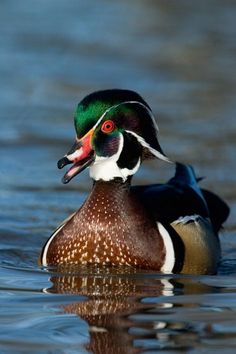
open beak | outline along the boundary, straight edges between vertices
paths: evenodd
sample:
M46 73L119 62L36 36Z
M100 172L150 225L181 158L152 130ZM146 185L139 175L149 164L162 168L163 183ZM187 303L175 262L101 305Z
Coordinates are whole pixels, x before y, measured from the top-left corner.
M66 173L62 179L62 182L65 184L69 182L72 178L82 171L87 167L94 161L95 157L95 153L92 147L91 141L94 131L92 128L85 136L80 139L76 139L76 141L68 153L63 158L58 161L57 165L59 169L63 168L65 165L73 163L71 167Z

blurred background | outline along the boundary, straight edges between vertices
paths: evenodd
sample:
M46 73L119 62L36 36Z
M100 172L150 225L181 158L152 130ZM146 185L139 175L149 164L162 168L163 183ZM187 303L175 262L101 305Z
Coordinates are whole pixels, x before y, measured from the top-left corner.
M147 101L155 113L160 130L160 142L165 152L170 158L193 164L198 175L207 177L203 185L219 193L231 203L233 210L230 227L235 226L235 182L236 106L235 102L236 84L235 66L236 52L236 5L234 0L189 1L184 0L154 1L150 0L122 1L118 3L109 1L75 1L55 0L25 1L2 0L0 7L0 120L1 168L0 201L3 214L1 227L26 230L32 231L32 224L28 225L30 212L35 222L33 232L38 231L42 237L65 216L68 208L78 208L78 196L70 190L87 191L90 187L87 171L75 179L68 185L63 187L59 181L64 171L57 171L56 161L66 153L74 139L73 115L76 105L84 96L93 91L108 88L128 88L138 91ZM153 161L142 166L136 178L137 183L164 181L173 174L172 168L161 162ZM52 204L60 212L48 214L48 207ZM42 226L37 220L41 216ZM57 191L63 191L63 198ZM14 219L20 212L19 219Z
M56 0L23 1L1 0L0 5L0 285L1 312L0 351L6 353L84 353L82 342L87 342L89 337L87 324L77 316L62 314L61 302L70 303L72 297L46 294L57 290L50 290L49 273L37 267L37 257L46 240L59 223L80 206L91 186L87 170L71 181L69 185L62 185L60 180L64 172L57 169L56 163L70 148L74 140L73 116L77 103L86 95L93 91L108 88L128 88L139 92L153 109L160 131L160 143L165 153L171 158L193 165L198 176L206 177L200 184L222 196L230 205L231 213L221 237L223 256L218 277L201 277L202 287L198 288L199 278L190 280L173 288L168 285L165 293L172 296L173 318L167 313L170 324L169 331L160 334L160 344L155 331L149 336L148 328L164 328L162 323L153 326L153 317L139 317L149 325L142 330L141 344L148 346L153 335L160 348L173 348L173 338L181 339L184 347L188 336L189 345L198 348L193 353L199 353L199 345L216 350L221 344L220 354L231 344L230 354L236 349L235 298L236 240L236 175L235 170L236 152L236 76L235 72L236 56L236 2L232 0L135 0L108 1ZM135 178L136 183L152 183L165 181L173 175L174 167L159 161L145 162ZM143 302L162 301L151 288L150 296L157 296ZM174 290L178 295L192 293L196 297L173 297ZM150 281L145 283L145 292L151 284ZM189 303L195 311L189 313ZM140 290L144 279L140 278ZM229 312L233 315L229 323ZM147 342L143 339L146 332Z
M109 88L126 88L135 90L140 93L153 109L160 129L160 143L165 153L171 158L194 165L197 175L206 177L202 185L218 193L230 204L231 212L222 240L223 248L223 265L220 271L226 274L234 272L236 253L236 188L235 159L236 135L236 76L235 72L236 54L236 2L232 0L167 0L132 0L108 1L56 0L25 1L1 0L0 7L0 238L0 265L15 267L10 277L17 282L17 267L36 268L37 257L43 244L58 224L81 204L91 186L87 170L65 186L59 182L64 172L57 170L56 163L68 150L74 141L73 115L77 104L83 97L92 91ZM136 183L152 183L164 181L174 174L173 166L157 161L151 161L143 165L135 178ZM2 268L0 274L6 283L9 277Z

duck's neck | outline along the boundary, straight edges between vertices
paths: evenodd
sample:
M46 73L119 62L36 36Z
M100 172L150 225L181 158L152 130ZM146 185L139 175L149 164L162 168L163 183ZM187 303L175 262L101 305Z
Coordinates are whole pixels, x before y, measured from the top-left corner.
M126 195L129 193L130 189L132 176L128 177L125 181L121 178L117 177L112 179L108 181L100 179L98 180L93 180L93 188L90 195L94 194L95 193L103 193L108 196L111 193L115 198L116 194L116 191L118 191L123 194Z

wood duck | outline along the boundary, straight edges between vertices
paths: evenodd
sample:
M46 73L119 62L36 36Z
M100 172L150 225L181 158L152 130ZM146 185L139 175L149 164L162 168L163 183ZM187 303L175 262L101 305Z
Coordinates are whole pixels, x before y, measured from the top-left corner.
M90 176L93 180L93 187L91 193L81 207L58 227L45 244L41 253L40 262L43 266L58 265L92 264L109 265L124 265L170 273L173 272L211 274L216 272L220 256L220 247L218 232L229 213L229 208L219 197L208 191L200 189L192 167L177 163L175 176L165 184L131 187L131 180L144 159L155 158L170 162L162 150L158 141L158 128L151 109L138 93L128 90L115 89L95 92L85 97L78 105L75 116L76 141L68 154L58 161L59 169L72 162L72 166L65 174L62 181L66 183L86 168L90 168Z

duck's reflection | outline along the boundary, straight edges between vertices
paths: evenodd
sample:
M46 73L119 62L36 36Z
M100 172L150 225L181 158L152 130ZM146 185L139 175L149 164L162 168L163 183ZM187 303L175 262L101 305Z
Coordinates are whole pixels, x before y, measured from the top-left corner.
M168 333L165 328L169 327L168 317L172 312L173 305L170 300L174 293L179 291L183 285L173 279L159 275L148 273L144 273L134 269L116 268L84 268L76 271L68 270L63 270L63 273L57 273L51 277L52 285L46 292L83 295L86 297L84 301L62 305L64 312L78 315L89 324L90 340L86 347L89 352L105 354L136 353L143 352L146 340L155 339L157 348L163 345L163 341L168 342Z

